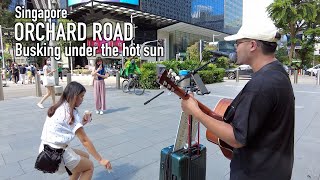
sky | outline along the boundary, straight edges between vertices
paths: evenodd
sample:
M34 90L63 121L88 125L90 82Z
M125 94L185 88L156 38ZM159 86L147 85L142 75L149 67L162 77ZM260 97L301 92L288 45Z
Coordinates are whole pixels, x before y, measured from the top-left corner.
M270 23L272 24L272 20L270 18L269 19L265 8L273 2L273 0L243 0L243 24L252 23L262 22L265 23L265 22Z

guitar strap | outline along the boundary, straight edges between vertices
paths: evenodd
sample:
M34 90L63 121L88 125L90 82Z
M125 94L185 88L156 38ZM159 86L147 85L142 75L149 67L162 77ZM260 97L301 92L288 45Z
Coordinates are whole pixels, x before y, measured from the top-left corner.
M232 102L228 107L224 114L223 119L223 121L230 124L233 119L235 112L236 108L238 105L240 101L240 96L242 95L244 87ZM275 67L275 66L270 65L263 69L263 71L272 70L274 70L280 72L288 78L289 82L291 82L289 77L287 73L283 70ZM291 87L292 89L292 86ZM294 98L295 100L295 97Z

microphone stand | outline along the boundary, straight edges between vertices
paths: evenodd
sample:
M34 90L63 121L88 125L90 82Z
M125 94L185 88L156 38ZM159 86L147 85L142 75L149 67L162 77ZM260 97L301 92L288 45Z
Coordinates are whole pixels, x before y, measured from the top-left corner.
M161 92L149 100L144 103L144 105L148 104L150 102L154 99L158 97L159 96L165 92L163 91Z
M191 71L183 78L178 81L177 80L177 84L178 84L184 80L188 78L192 75L194 75L199 71L205 68L208 64L212 63L216 63L215 62L217 58L218 57L213 57L215 58L210 59L210 61L209 61L203 65L196 69ZM147 104L159 96L165 92L163 91L161 92L149 100L144 103L145 106Z
M178 81L177 80L177 84L188 78L192 75L194 75L199 71L205 68L208 64L212 63L216 63L215 62L217 58L215 57L203 65L196 69L191 71L183 78Z

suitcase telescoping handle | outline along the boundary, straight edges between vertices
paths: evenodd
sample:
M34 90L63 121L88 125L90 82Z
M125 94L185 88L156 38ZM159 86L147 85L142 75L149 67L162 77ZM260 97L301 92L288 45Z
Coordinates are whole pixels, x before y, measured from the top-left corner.
M192 125L193 117L192 115L188 115L188 128L189 126L188 135L188 157L189 155L188 162L188 180L191 180L191 165L192 153L192 149L191 145L192 141ZM198 141L196 146L197 146L198 151L197 155L200 155L200 146L199 139L200 141L199 134L199 121L198 123Z
M190 158L192 155L192 149L191 151L192 143L192 125L193 117L192 115L188 115L188 153ZM198 121L198 140L196 145L198 150L197 153L197 155L200 155L200 125Z

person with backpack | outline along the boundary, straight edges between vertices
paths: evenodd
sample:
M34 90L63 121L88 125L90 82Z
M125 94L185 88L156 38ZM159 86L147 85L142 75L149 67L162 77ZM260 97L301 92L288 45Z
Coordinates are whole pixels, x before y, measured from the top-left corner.
M21 65L19 69L21 82L23 84L27 84L25 83L26 75L26 70L27 70L25 66L25 64Z

